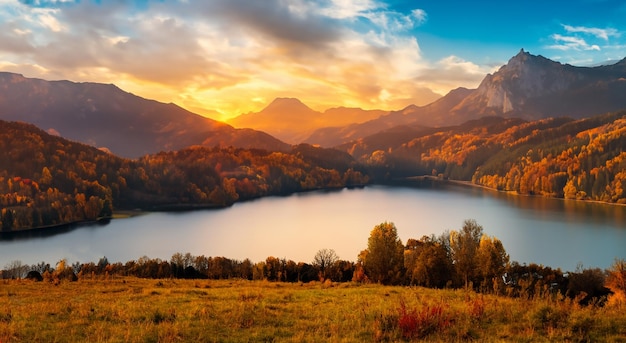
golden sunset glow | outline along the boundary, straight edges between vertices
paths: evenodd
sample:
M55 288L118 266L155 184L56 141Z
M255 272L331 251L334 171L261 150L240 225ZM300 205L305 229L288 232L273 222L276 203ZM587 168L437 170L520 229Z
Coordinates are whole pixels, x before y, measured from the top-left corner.
M56 0L0 0L0 70L48 80L109 83L140 96L178 105L215 119L224 120L252 111L259 111L277 97L298 98L316 111L341 106L369 109L398 110L410 104L425 105L458 87L476 88L486 73L493 72L522 47L566 63L591 64L617 58L624 47L620 28L600 22L585 27L577 15L566 18L551 18L551 11L537 11L531 7L487 6L461 3L450 5L426 2L363 0L352 1L338 0L322 1L284 0L252 1L131 1L123 2ZM620 11L606 11L597 6L575 12L590 14L595 11L620 17ZM541 27L537 31L520 30L527 27ZM506 13L516 11L513 17Z
M127 4L46 2L34 6L15 1L3 1L3 6L16 15L6 20L4 42L0 59L0 69L51 80L58 79L112 83L139 96L175 103L192 111L222 120L247 112L259 110L277 97L299 98L313 109L321 111L336 106L388 109L398 109L411 104L425 105L457 86L474 87L491 67L477 65L457 57L431 62L425 59L412 31L427 22L427 13L418 9L395 10L375 1L332 1L325 4L293 0L251 3L246 1L180 3L176 2ZM436 70L450 73L447 78L431 71Z

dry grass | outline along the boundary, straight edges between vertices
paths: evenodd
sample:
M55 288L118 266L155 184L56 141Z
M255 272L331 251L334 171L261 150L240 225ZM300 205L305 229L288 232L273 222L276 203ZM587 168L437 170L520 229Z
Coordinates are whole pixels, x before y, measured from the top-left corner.
M113 278L108 280L81 280L77 282L63 282L58 285L25 281L0 281L0 342L314 342L350 342L418 340L433 341L529 342L554 341L587 342L593 341L626 342L626 308L612 307L606 308L580 307L568 301L543 299L525 301L503 297L487 296L461 291L351 284L293 284L228 280L224 281L156 280L129 278Z

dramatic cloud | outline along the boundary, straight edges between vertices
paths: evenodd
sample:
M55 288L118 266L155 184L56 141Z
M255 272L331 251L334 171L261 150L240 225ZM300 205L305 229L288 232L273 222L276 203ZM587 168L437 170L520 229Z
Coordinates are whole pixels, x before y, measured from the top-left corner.
M398 10L381 1L371 0L278 0L130 1L32 1L0 0L0 68L34 77L113 83L136 94L166 102L172 102L219 119L258 109L278 96L293 96L320 110L339 105L369 108L398 109L412 103L424 105L457 86L475 87L488 69L454 57L437 62L430 62L423 57L415 32L431 19L423 9Z

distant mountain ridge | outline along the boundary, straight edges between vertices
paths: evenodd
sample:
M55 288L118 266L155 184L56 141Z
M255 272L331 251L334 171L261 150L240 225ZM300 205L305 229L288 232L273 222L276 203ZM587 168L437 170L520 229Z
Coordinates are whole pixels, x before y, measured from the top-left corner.
M474 91L462 87L451 91L445 96L428 105L420 107L414 105L410 105L403 109L398 111L393 111L371 120L342 127L330 127L318 129L304 141L305 143L316 144L327 147L333 147L358 139L379 133L397 126L438 126L432 124L432 118L442 113L447 113L463 99Z
M284 151L290 149L291 144L306 143L328 147L337 146L383 132L399 126L412 129L457 125L487 116L535 120L556 117L583 118L626 108L626 58L614 64L591 67L576 67L531 54L522 49L495 73L486 75L477 89L457 88L430 104L423 106L411 105L397 111L370 110L340 107L321 112L313 110L298 99L290 98L277 98L261 111L244 114L229 120L229 124L247 129L236 129L227 124L197 115L175 105L144 99L123 91L115 86L95 83L76 83L68 81L48 81L26 78L18 74L0 73L0 119L30 122L48 131L98 147L104 147L124 157L135 157L164 150L175 150L192 145L215 146L230 146Z
M265 133L248 129L236 129L226 124L190 112L174 104L167 104L142 98L126 92L111 84L87 83L78 83L67 81L48 81L25 77L19 74L0 72L0 119L27 122L53 133L100 148L105 148L123 157L138 157L146 154L179 149L192 145L215 146L233 146L245 148L263 148L273 150L289 150L290 146Z
M305 142L325 146L335 146L368 136L398 125L441 127L460 124L487 116L495 116L533 120L557 117L584 118L598 114L616 111L626 108L626 58L612 65L604 65L593 67L577 67L553 61L541 56L532 55L522 49L495 73L486 76L477 89L457 88L431 104L419 107L412 105L400 111L395 111L368 122L337 128L323 128L313 133Z
M260 111L247 113L228 120L228 123L236 127L248 127L266 132L288 143L295 144L303 142L317 129L329 126L342 126L365 121L378 117L388 112L381 110L365 110L358 108L337 107L321 112L313 110L296 98L276 98L266 107Z

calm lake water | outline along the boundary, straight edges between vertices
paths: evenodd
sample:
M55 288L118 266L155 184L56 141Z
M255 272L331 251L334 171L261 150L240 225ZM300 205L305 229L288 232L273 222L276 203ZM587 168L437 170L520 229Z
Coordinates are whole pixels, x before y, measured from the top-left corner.
M310 263L318 250L324 248L334 249L341 259L356 261L359 251L365 249L370 232L375 225L386 221L395 223L402 241L461 228L464 219L475 219L484 229L485 233L500 239L513 260L523 263L537 263L573 271L580 262L585 267L608 268L616 257L626 258L626 207L510 195L462 186L441 185L427 188L376 186L356 189L311 192L282 197L269 197L237 204L227 209L169 213L151 213L131 218L114 220L107 224L88 225L50 235L31 234L0 240L0 268L15 259L30 264L45 261L52 264L64 258L71 262L96 262L103 256L114 262L124 262L144 256L168 260L176 252L260 261L272 256Z

